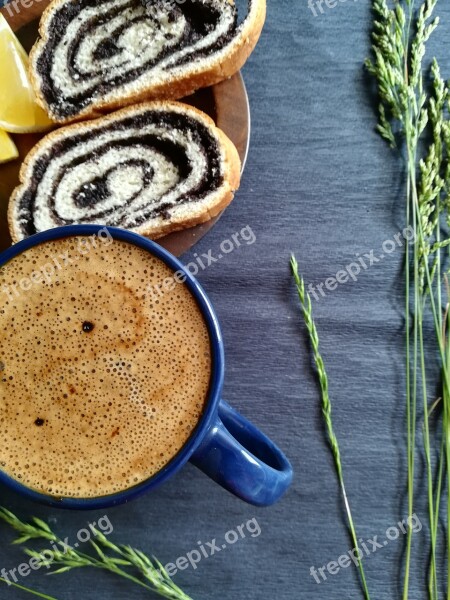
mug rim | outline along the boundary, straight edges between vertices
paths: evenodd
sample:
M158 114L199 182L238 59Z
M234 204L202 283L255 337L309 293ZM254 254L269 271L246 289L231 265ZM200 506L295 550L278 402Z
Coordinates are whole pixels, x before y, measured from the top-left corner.
M181 285L186 285L197 303L207 326L211 344L212 365L209 389L204 412L191 435L181 449L160 471L136 485L113 494L89 498L64 497L60 498L48 495L28 487L4 472L0 469L0 482L23 497L52 507L79 510L108 508L128 502L160 486L182 468L189 460L215 421L217 414L223 385L225 365L223 339L218 319L210 300L200 284L184 265L173 255L159 244L132 231L104 225L90 224L86 225L71 225L55 228L35 234L15 244L0 254L0 269L17 256L29 249L43 243L71 237L92 235L107 230L113 238L141 248L163 261L173 272L182 271L187 280Z

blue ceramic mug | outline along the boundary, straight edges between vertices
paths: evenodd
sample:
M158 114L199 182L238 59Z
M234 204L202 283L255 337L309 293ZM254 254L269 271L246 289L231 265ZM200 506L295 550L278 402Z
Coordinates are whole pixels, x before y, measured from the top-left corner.
M240 498L254 505L265 506L275 503L290 486L293 475L292 467L282 451L267 437L221 398L225 368L223 341L217 317L209 300L201 286L183 265L171 254L155 243L141 236L125 230L94 225L75 225L50 230L30 237L0 254L0 269L13 258L28 249L44 242L74 236L91 236L103 231L114 239L132 244L147 251L164 262L174 273L182 271L186 277L185 283L196 300L209 330L212 353L212 371L209 395L203 415L193 433L180 452L157 474L140 484L115 494L102 497L85 499L73 498L55 498L32 490L0 471L0 481L23 496L58 508L81 509L93 509L106 508L126 502L161 485L190 461L216 482Z

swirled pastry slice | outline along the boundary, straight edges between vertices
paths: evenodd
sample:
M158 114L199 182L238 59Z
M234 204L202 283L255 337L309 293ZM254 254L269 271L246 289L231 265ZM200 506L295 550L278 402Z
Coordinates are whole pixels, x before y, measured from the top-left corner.
M12 195L9 207L9 224L11 236L15 242L41 231L64 225L93 223L126 228L155 239L165 234L204 222L215 216L230 203L240 182L240 160L236 149L232 143L207 115L196 109L178 102L153 102L127 108L100 119L61 128L45 137L30 153L23 164L20 176L21 184Z
M92 117L99 113L143 100L158 99L179 99L202 87L210 86L231 76L241 68L256 45L265 20L266 0L250 0L246 17L239 25L236 5L232 0L104 0L54 0L44 13L40 27L40 37L31 54L32 78L38 100L54 120L61 123Z

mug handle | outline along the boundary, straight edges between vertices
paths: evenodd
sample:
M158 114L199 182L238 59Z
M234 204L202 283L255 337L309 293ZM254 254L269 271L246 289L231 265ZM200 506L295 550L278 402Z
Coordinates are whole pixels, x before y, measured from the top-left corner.
M216 421L190 459L192 463L217 483L238 497L251 504L258 506L268 506L274 504L285 492L291 484L293 476L292 467L287 458L276 445L250 422L222 400L220 404Z

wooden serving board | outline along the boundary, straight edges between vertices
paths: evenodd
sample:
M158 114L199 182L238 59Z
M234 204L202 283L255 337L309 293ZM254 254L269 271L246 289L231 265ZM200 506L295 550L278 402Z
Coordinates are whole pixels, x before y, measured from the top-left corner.
M250 111L247 93L242 76L238 73L231 78L215 86L201 90L195 94L182 100L208 113L234 143L238 150L244 170L248 152L250 136ZM45 8L50 4L50 0L13 0L0 9L0 10L28 52L38 37L38 20ZM11 245L7 222L7 208L10 195L19 182L18 176L21 162L29 151L42 136L38 135L14 135L14 139L20 153L20 160L0 166L0 252ZM206 223L192 228L171 234L158 240L158 243L177 256L186 252L211 229L220 217L220 215Z

